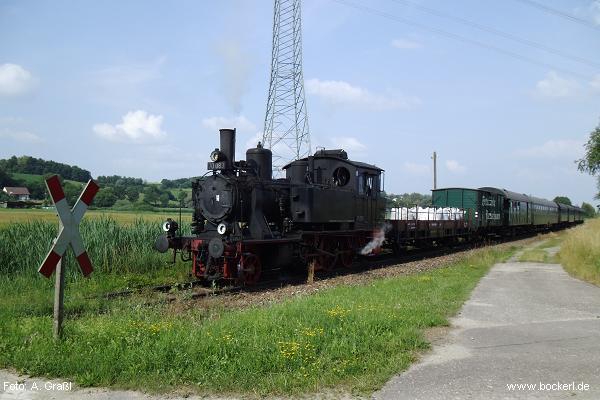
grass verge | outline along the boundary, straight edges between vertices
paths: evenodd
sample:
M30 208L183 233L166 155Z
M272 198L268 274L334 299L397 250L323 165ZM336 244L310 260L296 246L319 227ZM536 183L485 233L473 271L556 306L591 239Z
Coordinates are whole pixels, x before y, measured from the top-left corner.
M519 258L519 262L531 262L546 263L550 262L550 258L548 254L544 249L540 248L534 248L525 250Z
M566 271L573 276L600 286L600 219L589 219L584 224L570 230L566 234L558 255L560 261Z
M30 310L26 300L7 303L4 298L11 295L1 289L11 287L6 283L0 284L2 323L0 327L0 367L13 367L24 373L72 379L82 386L112 386L160 392L183 387L198 393L234 393L248 395L297 395L334 387L361 393L370 392L380 387L394 374L406 368L428 344L422 334L427 328L448 325L448 317L455 314L479 280L494 263L507 258L511 251L488 248L468 253L462 260L447 267L415 275L375 280L363 285L333 287L318 294L290 299L280 303L237 310L219 308L185 307L177 313L156 294L116 300L86 300L83 291L67 293L65 339L62 343L52 342L50 298L46 309Z

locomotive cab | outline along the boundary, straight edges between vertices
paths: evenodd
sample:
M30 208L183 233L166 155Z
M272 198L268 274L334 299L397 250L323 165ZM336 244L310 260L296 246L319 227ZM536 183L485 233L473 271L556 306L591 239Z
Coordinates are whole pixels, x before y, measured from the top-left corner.
M373 165L349 160L346 152L340 149L332 150L320 149L312 156L292 162L283 167L286 171L286 178L291 184L291 208L293 222L301 226L311 226L320 225L327 229L348 229L369 227L374 223L382 220L385 209L385 201L382 195L382 174L383 170Z

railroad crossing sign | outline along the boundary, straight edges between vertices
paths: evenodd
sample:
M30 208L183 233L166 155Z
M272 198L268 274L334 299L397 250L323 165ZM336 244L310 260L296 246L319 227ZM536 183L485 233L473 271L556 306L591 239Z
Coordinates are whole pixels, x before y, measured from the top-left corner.
M85 249L79 230L79 224L88 207L99 190L99 186L91 178L88 182L74 206L70 209L63 190L57 175L46 179L46 185L54 203L60 220L60 226L58 235L51 249L39 269L38 272L48 278L52 275L61 259L69 246L72 248L78 262L83 275L87 277L93 270L91 261Z

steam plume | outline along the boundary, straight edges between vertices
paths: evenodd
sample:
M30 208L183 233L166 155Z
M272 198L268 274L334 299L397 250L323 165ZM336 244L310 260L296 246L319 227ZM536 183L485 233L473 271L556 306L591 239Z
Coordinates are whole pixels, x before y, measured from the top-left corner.
M374 250L380 247L383 243L385 239L385 234L391 229L391 225L389 223L385 223L380 227L375 230L373 239L363 247L360 252L361 255L365 255L370 254Z

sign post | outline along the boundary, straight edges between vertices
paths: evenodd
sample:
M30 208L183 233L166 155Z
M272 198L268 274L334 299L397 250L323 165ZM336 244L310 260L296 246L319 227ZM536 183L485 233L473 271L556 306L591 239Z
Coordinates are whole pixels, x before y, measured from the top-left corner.
M55 290L54 302L53 315L53 338L59 338L62 334L62 325L64 313L64 287L65 281L63 264L62 259L58 261L56 267ZM59 223L59 231L62 224Z
M56 269L53 330L54 338L60 338L62 331L65 274L66 263L62 260L68 247L72 248L83 275L87 278L93 270L92 264L86 251L79 230L79 224L88 207L99 190L99 186L93 180L89 180L75 205L70 209L58 177L55 175L46 179L46 185L55 205L59 220L58 236L54 241L51 249L37 271L48 279Z

